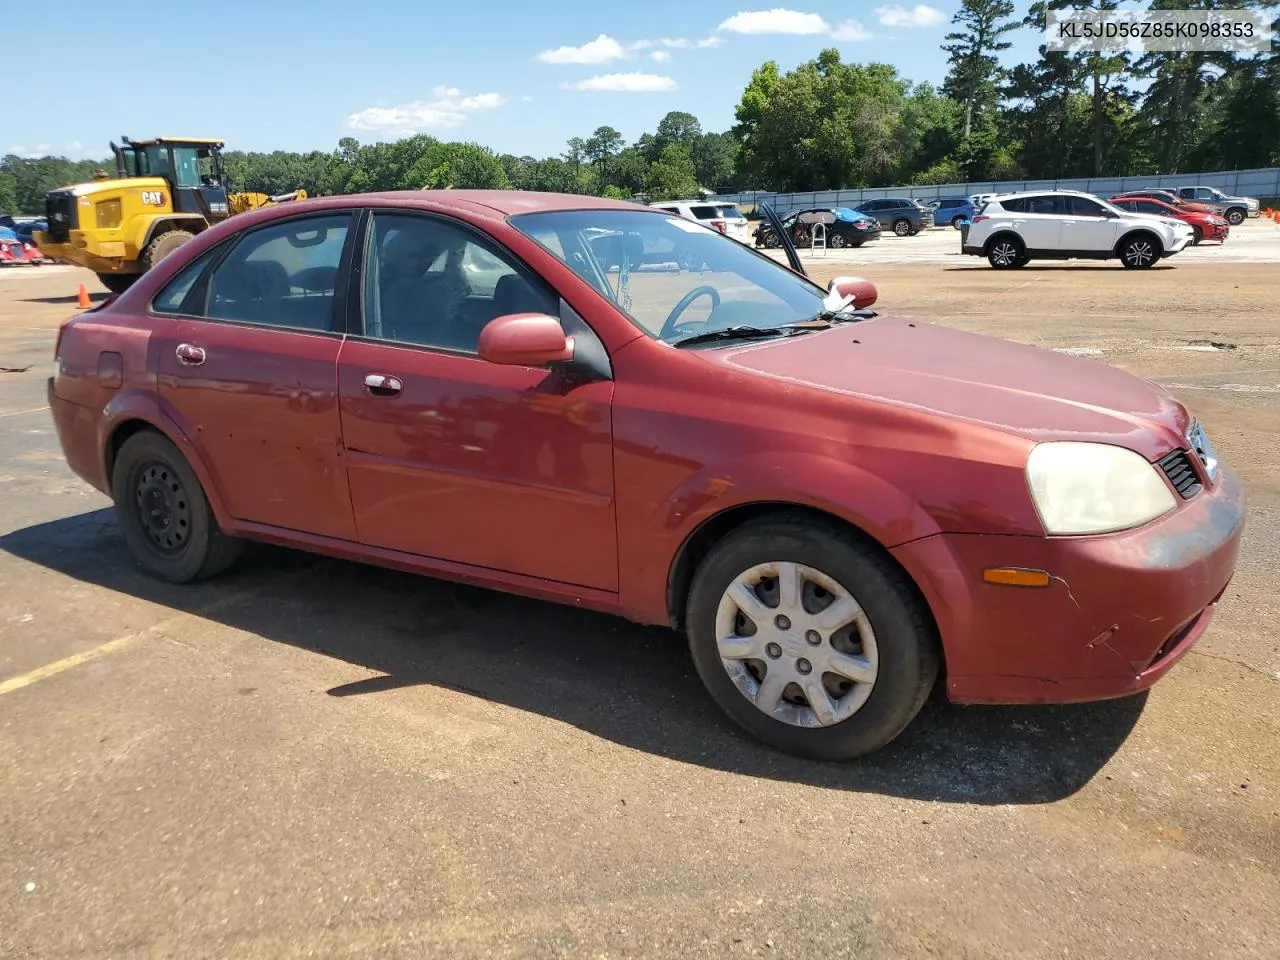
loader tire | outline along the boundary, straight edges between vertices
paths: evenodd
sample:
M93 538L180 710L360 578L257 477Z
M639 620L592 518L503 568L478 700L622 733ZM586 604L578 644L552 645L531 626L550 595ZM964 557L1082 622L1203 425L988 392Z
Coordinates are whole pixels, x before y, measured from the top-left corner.
M154 237L144 250L142 256L144 267L149 270L188 241L194 238L194 234L188 231L175 229L164 232Z

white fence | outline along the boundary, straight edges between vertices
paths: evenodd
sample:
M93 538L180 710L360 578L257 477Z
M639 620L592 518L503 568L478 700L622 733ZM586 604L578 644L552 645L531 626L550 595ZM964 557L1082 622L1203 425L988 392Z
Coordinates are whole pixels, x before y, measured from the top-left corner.
M866 200L890 197L915 197L925 202L942 197L965 197L975 194L1061 189L1078 190L1104 196L1141 188L1172 188L1196 185L1213 186L1230 195L1269 199L1280 198L1280 167L1262 169L1129 177L961 183L957 184L901 186L882 188L851 189L796 193L750 192L720 195L714 199L718 202L733 203L745 208L757 207L767 201L780 215L796 209L840 207L852 207Z

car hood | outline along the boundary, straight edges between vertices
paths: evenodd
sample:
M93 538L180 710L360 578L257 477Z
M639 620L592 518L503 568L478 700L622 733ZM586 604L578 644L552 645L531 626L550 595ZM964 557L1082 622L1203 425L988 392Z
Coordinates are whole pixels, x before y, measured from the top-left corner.
M708 359L759 374L867 400L912 408L949 418L972 421L1034 441L1075 440L1115 443L1154 459L1183 444L1190 424L1186 409L1159 385L1101 362L903 318L879 316L865 321L841 324L818 333L704 351Z

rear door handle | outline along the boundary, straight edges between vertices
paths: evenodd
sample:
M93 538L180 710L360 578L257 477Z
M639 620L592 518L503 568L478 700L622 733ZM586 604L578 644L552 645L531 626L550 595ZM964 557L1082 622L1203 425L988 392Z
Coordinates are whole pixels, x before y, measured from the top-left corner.
M206 353L203 348L187 343L182 343L177 346L175 352L178 362L184 365L195 366L205 363Z
M375 396L396 396L402 391L403 385L399 378L383 374L370 373L365 376L364 384L369 393Z

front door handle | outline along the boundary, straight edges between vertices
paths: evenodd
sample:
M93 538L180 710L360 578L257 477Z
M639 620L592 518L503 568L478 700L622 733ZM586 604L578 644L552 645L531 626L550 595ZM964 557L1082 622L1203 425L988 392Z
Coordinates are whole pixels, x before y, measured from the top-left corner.
M177 359L182 365L195 366L205 363L206 353L203 348L187 343L182 343L177 346L175 352Z
M400 379L389 375L372 373L365 375L364 384L369 393L375 396L397 396L401 391L403 386Z

